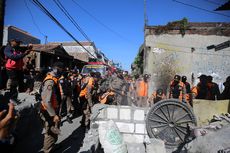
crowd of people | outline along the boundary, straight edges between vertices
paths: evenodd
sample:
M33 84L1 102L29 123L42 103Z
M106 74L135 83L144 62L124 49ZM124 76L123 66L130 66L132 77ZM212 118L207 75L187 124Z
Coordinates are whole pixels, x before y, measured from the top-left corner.
M230 77L227 78L224 84L225 88L221 94L217 84L213 82L211 76L202 75L199 77L200 81L195 87L191 87L187 80L186 76L175 75L170 84L167 91L165 91L161 88L156 89L153 93L149 95L149 83L151 76L148 74L132 77L125 71L119 71L112 73L108 73L104 76L98 72L91 72L85 75L82 75L77 68L71 69L67 67L61 62L55 62L50 69L43 71L35 71L33 67L30 64L30 58L27 58L26 63L27 61L26 68L24 65L25 61L23 60L32 50L33 46L29 45L26 51L22 52L18 49L20 44L20 40L14 39L9 42L4 51L6 58L5 68L7 73L8 79L5 88L3 84L1 87L8 91L10 99L17 102L18 92L26 92L29 94L34 95L41 105L39 114L44 124L45 133L43 151L47 153L52 150L60 132L61 121L62 117L66 116L66 120L71 124L74 117L82 115L81 126L85 128L86 132L90 127L90 118L92 106L98 103L117 105L127 105L141 107L150 107L161 100L173 98L192 106L192 98L211 100L230 99ZM13 128L10 123L17 118L14 114L14 105L9 102L8 111L1 109L0 116L0 145L10 144L12 136L9 129Z

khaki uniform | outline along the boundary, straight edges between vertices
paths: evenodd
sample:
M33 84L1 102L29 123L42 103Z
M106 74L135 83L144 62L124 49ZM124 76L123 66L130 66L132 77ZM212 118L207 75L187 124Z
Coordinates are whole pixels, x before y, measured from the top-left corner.
M80 84L82 84L81 91L79 97L80 101L83 105L83 110L82 125L88 127L89 127L90 121L91 109L93 105L92 98L92 90L94 83L94 78L92 77L87 77L82 79L82 83Z
M45 78L43 82L41 96L42 100L41 111L41 118L44 122L45 134L43 148L44 153L49 153L52 149L54 146L54 145L58 138L58 133L51 129L55 129L57 132L59 129L59 123L54 123L53 120L54 116L59 114L59 110L60 98L60 92L58 84L58 79L54 77L53 76L52 74L48 74L46 78Z
M61 77L59 80L60 86L60 90L61 94L62 104L65 103L66 103L67 111L67 115L68 117L73 113L74 109L72 102L72 95L71 80L67 79L68 78Z

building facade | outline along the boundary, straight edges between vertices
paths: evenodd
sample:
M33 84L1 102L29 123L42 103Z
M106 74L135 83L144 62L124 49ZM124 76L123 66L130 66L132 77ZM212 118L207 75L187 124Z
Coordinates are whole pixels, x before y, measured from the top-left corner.
M35 44L40 44L41 42L41 40L33 36L27 32L23 30L13 26L4 26L3 35L3 46L7 44L9 40L17 38L18 39L22 41L22 44L27 45L30 43Z
M140 57L143 61L143 73L147 73L151 74L151 88L150 92L155 89L160 87L166 90L169 83L175 74L183 75L187 76L188 80L192 85L196 85L198 81L197 77L202 74L210 75L213 76L214 81L220 84L225 81L226 77L230 75L230 48L227 48L216 51L213 49L208 50L207 47L212 45L216 45L230 40L230 23L187 23L185 28L177 23L169 27L168 25L162 26L145 26L145 37L143 47L140 48L139 53Z

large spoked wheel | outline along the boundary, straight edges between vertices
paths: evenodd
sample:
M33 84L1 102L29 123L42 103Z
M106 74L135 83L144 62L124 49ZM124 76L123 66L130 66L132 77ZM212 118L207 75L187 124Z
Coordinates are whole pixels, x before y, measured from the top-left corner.
M148 134L150 138L158 138L164 141L167 148L168 147L169 148L176 147L183 142L188 134L188 126L192 126L196 125L196 120L194 115L191 109L185 104L175 99L167 99L169 100L164 100L157 103L151 108L147 116L146 121L146 127Z

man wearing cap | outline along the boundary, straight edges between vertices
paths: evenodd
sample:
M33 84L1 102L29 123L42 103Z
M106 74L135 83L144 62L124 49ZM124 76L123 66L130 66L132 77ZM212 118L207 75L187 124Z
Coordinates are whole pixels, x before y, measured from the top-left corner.
M41 100L42 98L41 107L41 118L44 122L45 133L43 149L44 153L49 153L52 149L54 145L58 138L58 134L60 134L59 126L60 122L60 115L59 117L60 112L60 108L59 106L61 102L61 95L59 79L61 77L64 66L62 62L55 62L53 66L53 70L47 74L47 75L42 84L41 90Z
M28 54L29 54L32 49L32 45L29 45L27 50L23 53L24 52L20 51L20 46L19 46L21 41L17 39L14 39L10 40L6 47L4 51L5 56L7 61L5 66L7 71L8 78L9 78L7 82L7 89L9 89L11 94L12 98L17 98L17 86L19 86L19 92L21 92L24 90L23 87L23 64L24 66L23 58Z
M221 98L222 100L229 99L230 99L230 77L229 75L226 79L226 80L223 84L225 87L222 93L221 94Z
M207 76L203 74L198 77L200 80L200 82L196 85L198 86L193 87L192 90L193 98L200 99L207 99L208 93L207 78Z
M166 99L166 97L163 91L164 90L160 88L155 91L153 93L149 99L150 106L153 106L151 105L155 104L160 101Z
M186 89L184 84L181 80L181 76L177 75L175 75L173 80L171 81L169 89L169 96L167 97L172 98L179 99L181 101L186 102Z

